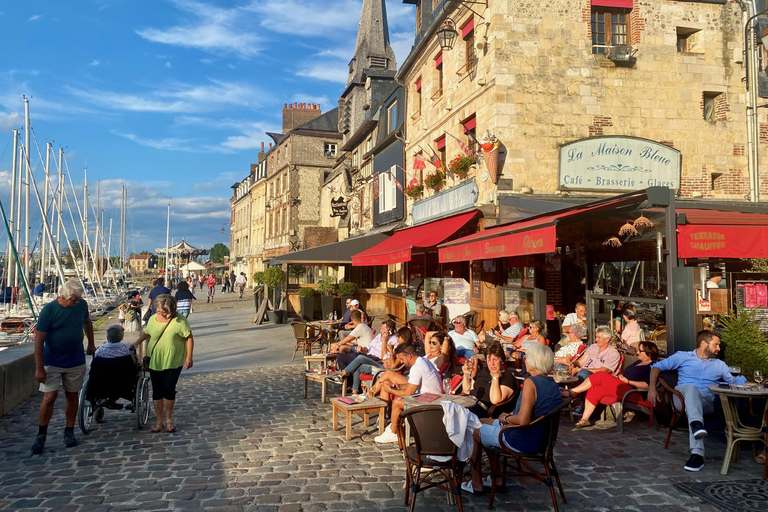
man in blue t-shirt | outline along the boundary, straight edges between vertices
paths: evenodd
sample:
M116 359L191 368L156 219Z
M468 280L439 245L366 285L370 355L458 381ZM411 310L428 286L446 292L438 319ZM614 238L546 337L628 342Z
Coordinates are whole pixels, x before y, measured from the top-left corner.
M154 305L154 300L157 296L165 294L171 295L171 291L166 287L164 285L164 277L159 277L155 282L155 287L149 292L148 299L148 307L150 311L150 315L156 314L156 309Z
M93 326L89 316L87 303L80 299L84 293L82 285L77 280L70 280L61 287L58 298L44 307L39 315L36 327L34 352L36 369L35 378L44 394L39 413L39 431L32 448L34 454L42 453L46 440L48 428L60 387L64 388L66 400L64 442L67 447L75 446L77 441L74 435L74 426L78 408L78 395L83 384L86 372L85 355L83 347L83 332L88 338L88 354L95 353L95 344Z

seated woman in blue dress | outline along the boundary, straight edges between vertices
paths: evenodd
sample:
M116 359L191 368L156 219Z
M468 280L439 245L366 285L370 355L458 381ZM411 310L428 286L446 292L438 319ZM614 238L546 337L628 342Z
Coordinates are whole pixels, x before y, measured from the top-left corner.
M553 367L553 352L545 345L535 344L526 350L526 363L530 377L526 378L520 398L513 413L502 414L495 420L484 418L480 420L483 424L480 429L474 431L473 435L475 444L471 460L472 480L462 484L462 490L471 493L483 493L483 485L480 458L480 446L500 448L499 439L500 430L507 425L515 425L526 426L536 419L550 412L562 404L562 399L559 386L549 376ZM532 429L508 429L504 434L503 441L507 448L519 452L540 452L543 448L542 444L546 442L546 424L543 423Z

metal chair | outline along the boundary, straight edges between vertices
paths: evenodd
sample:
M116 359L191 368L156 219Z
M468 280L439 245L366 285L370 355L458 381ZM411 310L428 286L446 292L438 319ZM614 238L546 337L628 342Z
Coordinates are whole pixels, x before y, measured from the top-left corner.
M499 442L502 448L486 448L491 468L491 492L489 508L493 508L493 503L495 496L497 478L528 476L534 477L549 487L555 512L559 511L557 503L557 496L554 488L556 483L563 503L567 503L554 460L553 455L559 429L561 413L564 408L569 405L570 400L564 400L562 404L545 415L538 418L526 426L508 425L501 429L499 435ZM503 440L504 434L507 430L514 429L530 430L542 424L546 424L546 436L543 441L541 451L534 453L515 452L507 448ZM517 470L513 472L506 472L506 464L509 459L513 460L517 465ZM537 471L531 466L530 462L538 462L544 466L544 475ZM504 470L499 472L500 457L504 459Z
M465 463L457 458L457 447L447 435L443 422L443 410L441 405L431 404L407 410L401 413L398 420L399 432L405 432L405 421L409 424L414 443L410 446L409 441L400 436L398 442L403 452L406 464L406 483L404 504L408 506L410 497L410 512L414 511L417 493L435 487L442 489L455 495L459 511L463 512L460 484ZM431 457L451 457L448 461L438 461Z
M671 417L669 423L669 427L665 441L664 448L667 449L670 441L673 430L688 430L688 421L684 422L685 427L677 428L677 424L685 414L685 399L681 392L675 389L678 383L678 373L676 369L669 371L665 371L660 373L658 380L661 385L668 394L668 401L671 412ZM716 414L705 415L704 419L706 424L707 419L717 416L722 417L722 413ZM724 429L715 430L707 427L708 432L713 432L722 433ZM679 408L675 399L679 400Z
M305 355L311 355L313 349L319 348L322 353L322 334L315 335L315 327L309 324L300 322L295 322L291 324L296 341L296 345L292 357L291 361L295 360L296 353L300 347Z

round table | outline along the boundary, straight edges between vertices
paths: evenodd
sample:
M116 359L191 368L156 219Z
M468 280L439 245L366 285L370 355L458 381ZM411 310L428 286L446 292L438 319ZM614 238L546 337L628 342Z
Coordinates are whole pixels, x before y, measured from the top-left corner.
M768 398L768 388L756 385L737 385L733 384L711 385L707 388L714 394L720 397L726 423L727 446L722 468L721 474L726 475L732 458L738 455L738 451L734 452L735 446L741 441L756 441L765 443L765 435L760 428L745 426L740 419L737 404L737 398ZM768 401L761 425L766 426L766 415L768 415Z

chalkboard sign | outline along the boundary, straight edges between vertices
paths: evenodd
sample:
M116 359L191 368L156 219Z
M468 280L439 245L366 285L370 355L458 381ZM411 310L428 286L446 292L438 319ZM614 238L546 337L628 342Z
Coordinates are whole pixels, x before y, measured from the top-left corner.
M745 308L747 308L755 312L755 318L759 323L761 331L768 334L768 281L736 281L735 303Z

